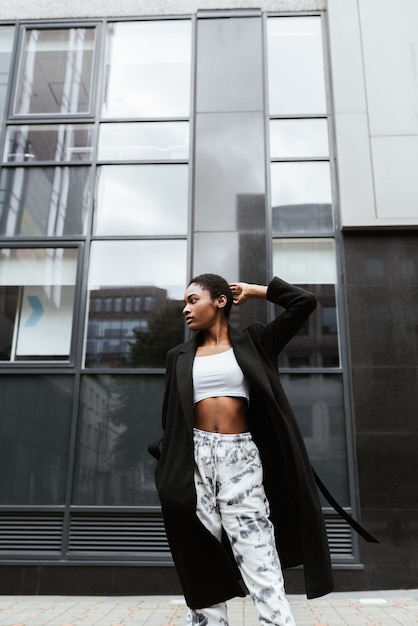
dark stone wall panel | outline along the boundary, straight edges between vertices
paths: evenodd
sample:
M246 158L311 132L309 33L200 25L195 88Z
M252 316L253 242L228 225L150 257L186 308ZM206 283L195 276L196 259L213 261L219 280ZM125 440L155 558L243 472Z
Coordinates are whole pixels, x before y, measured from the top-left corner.
M384 508L390 510L415 508L418 512L418 433L407 432L402 434L390 433L384 434L368 433L357 435L358 480L359 484L361 510Z
M418 415L418 369L414 367L404 367L386 366L380 367L367 366L353 368L352 375L352 383L357 432L370 432L381 433L390 432L399 433L412 431L417 428Z
M348 346L351 369L353 419L356 447L357 470L361 521L370 532L380 539L380 545L360 541L361 561L364 565L363 572L336 572L337 588L348 589L354 579L358 589L414 588L418 571L418 348L418 232L387 232L343 233L343 270L346 294Z

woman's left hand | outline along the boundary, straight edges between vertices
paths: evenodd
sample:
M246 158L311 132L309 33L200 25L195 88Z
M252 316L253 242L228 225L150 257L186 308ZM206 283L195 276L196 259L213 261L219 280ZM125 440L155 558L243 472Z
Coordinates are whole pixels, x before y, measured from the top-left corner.
M236 283L230 283L230 287L233 295L233 303L236 305L240 305L244 303L250 296L249 291L249 287L248 283L242 282Z

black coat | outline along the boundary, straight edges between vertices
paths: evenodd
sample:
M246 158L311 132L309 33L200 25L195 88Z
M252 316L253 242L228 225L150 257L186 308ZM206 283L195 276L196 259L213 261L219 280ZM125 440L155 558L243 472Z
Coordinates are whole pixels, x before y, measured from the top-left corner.
M285 311L270 324L254 323L241 332L229 328L230 338L237 361L250 385L249 428L259 449L264 471L264 485L271 511L271 518L275 528L277 548L283 568L303 565L307 598L315 598L333 590L332 573L325 527L314 477L301 434L279 379L277 357L279 352L303 324L316 306L316 296L274 277L268 286L267 299L283 307ZM167 356L166 388L163 406L163 422L164 436L159 445L151 444L149 450L157 459L156 479L168 541L187 604L192 608L202 608L227 600L232 597L245 595L228 541L225 536L221 543L205 528L196 515L196 495L194 483L192 366L199 339L199 333L193 339L170 350Z

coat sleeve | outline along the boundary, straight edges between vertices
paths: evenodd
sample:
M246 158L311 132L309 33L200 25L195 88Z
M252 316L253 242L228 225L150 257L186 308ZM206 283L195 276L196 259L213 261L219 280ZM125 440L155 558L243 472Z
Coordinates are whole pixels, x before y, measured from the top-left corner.
M294 286L275 276L268 285L267 294L267 299L271 302L281 306L284 310L275 320L265 326L262 339L264 344L268 350L278 354L303 325L310 315L315 310L317 301L315 295L299 287Z

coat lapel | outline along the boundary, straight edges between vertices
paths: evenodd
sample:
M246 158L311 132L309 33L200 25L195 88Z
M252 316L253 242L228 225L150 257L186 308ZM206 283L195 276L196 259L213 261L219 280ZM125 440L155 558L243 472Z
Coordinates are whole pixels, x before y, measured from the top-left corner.
M230 327L229 332L231 341L237 361L250 385L255 387L265 395L274 400L274 395L268 377L266 376L265 369L261 360L258 352L250 336L246 333L237 332Z
M178 391L183 414L190 427L193 427L193 389L192 372L193 362L196 350L196 343L193 339L184 344L179 354L176 365L176 374Z

